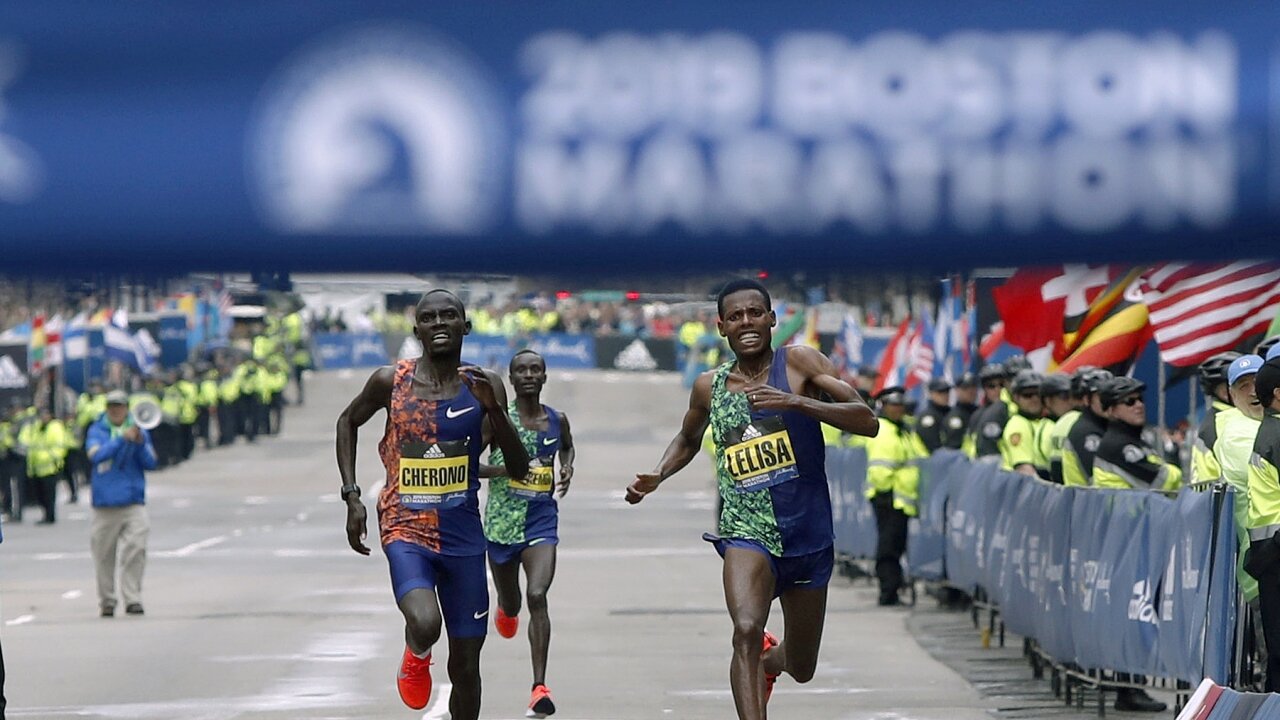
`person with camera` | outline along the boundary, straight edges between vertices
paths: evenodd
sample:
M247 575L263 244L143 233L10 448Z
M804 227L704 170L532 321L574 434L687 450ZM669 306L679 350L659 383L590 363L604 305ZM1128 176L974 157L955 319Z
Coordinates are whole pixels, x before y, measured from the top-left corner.
M101 616L105 618L113 617L117 603L116 582L117 564L120 570L120 592L128 615L142 615L141 588L149 529L149 521L145 506L145 472L157 468L157 454L147 430L139 427L129 411L128 397L123 391L108 392L106 413L89 427L85 445L92 465L92 494L93 516L91 535L91 552L94 559Z

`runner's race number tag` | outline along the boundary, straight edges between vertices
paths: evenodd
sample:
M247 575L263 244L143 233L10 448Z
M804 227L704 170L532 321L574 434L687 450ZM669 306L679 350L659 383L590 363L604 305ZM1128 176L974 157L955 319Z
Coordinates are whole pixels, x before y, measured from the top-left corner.
M774 486L794 479L799 476L794 450L788 432L782 419L776 416L756 420L730 431L724 455L725 468L734 482L737 492L751 492Z
M512 479L509 484L510 489L513 495L529 500L543 498L550 496L554 485L554 458L535 457L531 459L528 473L524 479Z
M460 505L465 499L468 491L470 462L468 440L456 440L430 443L418 442L407 442L402 445L399 472L399 492L402 505L412 509L438 509Z

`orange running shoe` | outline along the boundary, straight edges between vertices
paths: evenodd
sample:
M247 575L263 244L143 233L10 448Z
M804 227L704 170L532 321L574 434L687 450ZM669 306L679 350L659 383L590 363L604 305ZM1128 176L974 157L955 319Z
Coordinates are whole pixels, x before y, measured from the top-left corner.
M530 705L526 713L526 717L531 718L544 718L555 713L555 706L552 700L549 689L544 685L539 684L534 687L532 692Z
M430 669L432 659L430 654L425 658L417 658L407 646L402 657L402 661L397 678L397 685L400 696L405 705L414 710L420 710L426 707L432 692L432 679Z
M514 637L517 633L519 625L518 615L514 617L506 615L504 611L499 607L496 611L494 618L495 627L498 633L501 637L509 639Z
M762 660L765 653L773 647L777 647L780 643L778 639L766 629L763 633L763 639ZM765 699L767 704L771 696L779 674L771 674L765 673Z

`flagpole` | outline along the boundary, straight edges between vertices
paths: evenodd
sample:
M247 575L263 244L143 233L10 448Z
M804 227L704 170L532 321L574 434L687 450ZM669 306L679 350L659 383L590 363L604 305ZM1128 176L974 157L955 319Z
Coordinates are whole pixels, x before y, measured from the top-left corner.
M1166 417L1166 400L1165 396L1166 370L1165 363L1157 357L1157 385L1159 389L1157 406L1158 425L1163 434L1167 430Z

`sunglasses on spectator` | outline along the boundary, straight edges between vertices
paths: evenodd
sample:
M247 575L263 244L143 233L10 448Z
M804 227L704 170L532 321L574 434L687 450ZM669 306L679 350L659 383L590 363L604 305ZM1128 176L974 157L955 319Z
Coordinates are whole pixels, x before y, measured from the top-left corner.
M1118 404L1131 407L1144 402L1143 398L1140 396L1134 396L1125 399Z

